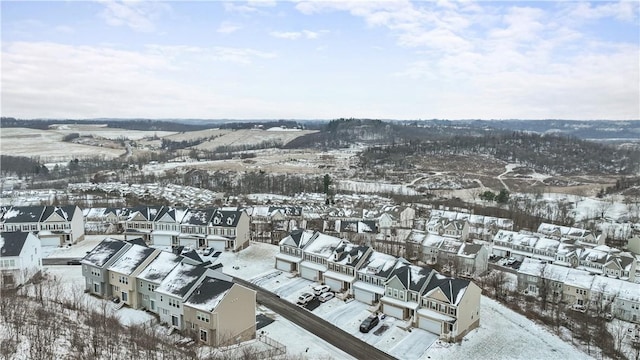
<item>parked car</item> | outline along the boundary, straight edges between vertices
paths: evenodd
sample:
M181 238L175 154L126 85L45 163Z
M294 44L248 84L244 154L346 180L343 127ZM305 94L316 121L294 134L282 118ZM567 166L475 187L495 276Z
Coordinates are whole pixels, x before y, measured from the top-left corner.
M574 304L571 307L571 309L576 311L583 312L583 313L586 312L586 307L584 305Z
M517 261L518 260L514 257L510 257L510 259L509 257L506 263L508 265L512 265L516 263Z
M298 297L297 304L303 306L310 302L314 297L314 295L310 293L303 293Z
M319 285L313 288L313 290L315 295L317 296L326 292L330 291L332 289L327 285Z
M79 259L74 259L67 261L67 265L81 265L81 263Z
M222 252L220 251L215 252L212 256L214 257L218 257Z
M318 300L321 302L325 302L335 297L335 294L332 292L328 292L330 291L322 293L318 296Z
M208 248L204 250L203 254L204 256L208 256L212 254L213 253L215 249L211 247L212 248Z
M374 315L371 315L362 322L359 328L360 332L367 333L377 325L379 324L379 320L378 316Z

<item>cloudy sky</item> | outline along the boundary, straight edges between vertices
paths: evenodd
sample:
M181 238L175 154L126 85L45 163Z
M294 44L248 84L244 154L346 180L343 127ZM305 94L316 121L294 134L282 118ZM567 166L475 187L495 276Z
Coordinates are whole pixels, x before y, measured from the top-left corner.
M234 1L157 2L104 0L55 2L1 1L1 114L21 118L93 118L102 117L242 119L329 119L343 117L390 119L640 119L640 46L638 1L605 2L549 1L463 1L310 2Z

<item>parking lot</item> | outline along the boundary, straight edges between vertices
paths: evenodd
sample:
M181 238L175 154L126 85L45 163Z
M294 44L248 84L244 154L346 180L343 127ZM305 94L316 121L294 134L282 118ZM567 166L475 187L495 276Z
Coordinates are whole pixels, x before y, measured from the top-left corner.
M403 321L387 316L366 334L359 331L360 324L376 310L367 304L351 299L345 301L336 297L323 303L315 297L303 307L354 336L396 357L406 359L419 359L436 340L438 336L421 329L404 330L398 326L407 325ZM319 284L300 277L292 277L290 273L275 270L255 278L250 281L276 294L282 298L293 303L297 302L299 296L305 293L314 293L313 288Z

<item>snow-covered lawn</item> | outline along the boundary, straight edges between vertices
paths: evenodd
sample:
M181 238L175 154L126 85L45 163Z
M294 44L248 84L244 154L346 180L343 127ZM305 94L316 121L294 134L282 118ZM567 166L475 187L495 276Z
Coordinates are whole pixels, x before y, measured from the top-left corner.
M81 258L83 257L103 240L108 237L116 239L124 239L124 235L85 235L85 239L71 246L59 247L42 247L43 257L50 258Z
M589 359L587 355L572 345L562 340L541 326L487 297L483 297L481 305L481 322L480 327L467 334L460 344L450 344L437 342L429 349L428 354L431 359L474 358L485 359Z

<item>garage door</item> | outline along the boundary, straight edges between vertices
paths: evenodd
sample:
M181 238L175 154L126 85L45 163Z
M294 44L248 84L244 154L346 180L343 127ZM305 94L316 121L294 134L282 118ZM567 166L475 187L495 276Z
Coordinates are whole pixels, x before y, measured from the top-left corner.
M339 292L342 291L342 282L338 280L326 277L325 278L325 282L329 287L330 285L331 290L335 292Z
M401 320L403 319L403 313L404 313L402 308L397 307L387 304L383 304L383 313Z
M354 295L355 299L361 302L371 305L374 303L375 299L375 295L374 293L363 290L362 289L354 288Z
M301 267L301 274L300 272L301 277L312 281L317 281L318 273L318 271L314 269L312 269L305 267Z
M283 271L291 272L292 267L292 263L288 262L283 260L277 259L276 264L276 268Z
M436 334L440 335L441 331L441 323L438 321L433 320L423 317L419 317L419 328L423 329Z

